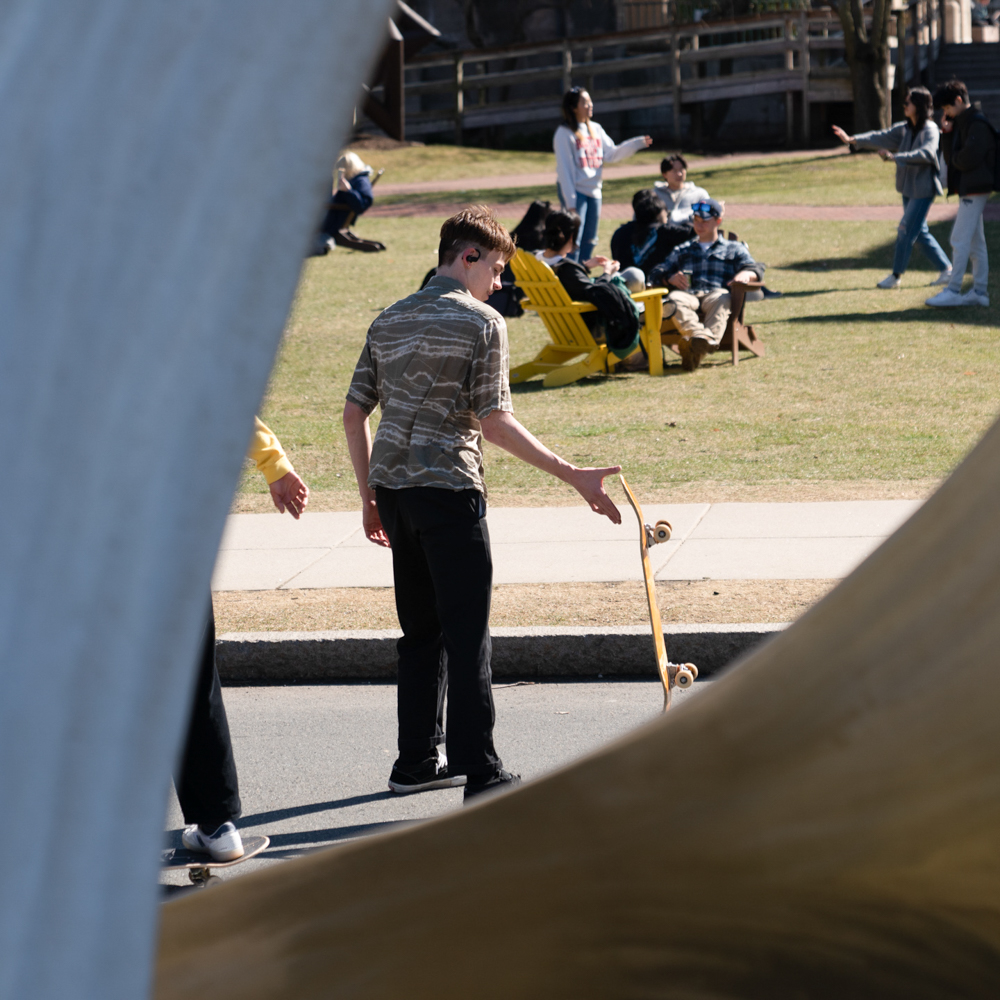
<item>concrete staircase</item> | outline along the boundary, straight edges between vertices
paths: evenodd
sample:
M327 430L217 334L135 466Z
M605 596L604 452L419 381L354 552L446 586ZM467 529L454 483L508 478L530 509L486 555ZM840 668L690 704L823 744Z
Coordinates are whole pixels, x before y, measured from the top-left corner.
M967 84L972 101L980 101L984 112L995 127L1000 128L1000 43L973 43L969 44L952 44L944 46L934 66L934 80L939 85L955 76Z

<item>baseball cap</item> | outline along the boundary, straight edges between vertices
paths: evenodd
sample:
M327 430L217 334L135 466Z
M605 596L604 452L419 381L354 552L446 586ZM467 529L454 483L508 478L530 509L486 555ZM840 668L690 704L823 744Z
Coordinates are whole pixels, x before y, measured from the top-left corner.
M716 218L721 218L723 209L721 204L714 199L710 198L706 200L699 201L692 205L692 211L693 215L701 219Z

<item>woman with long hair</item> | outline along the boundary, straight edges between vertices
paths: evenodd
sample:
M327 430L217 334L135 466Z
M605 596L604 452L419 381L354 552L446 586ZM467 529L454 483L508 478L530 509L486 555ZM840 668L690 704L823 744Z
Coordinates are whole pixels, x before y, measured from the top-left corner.
M575 87L564 94L562 105L563 122L556 130L553 141L557 172L557 191L563 208L576 211L580 218L582 227L579 248L572 253L575 260L591 258L596 241L600 213L603 164L624 160L653 141L649 135L638 136L616 145L598 123L592 121L593 103L585 88Z
M953 270L948 257L928 229L927 215L934 198L943 192L940 176L939 129L932 119L933 103L931 93L923 87L914 87L908 91L904 105L905 121L893 124L889 129L873 131L851 136L836 125L832 129L840 141L853 147L877 149L882 160L896 163L896 189L902 195L903 215L898 228L892 272L876 285L883 289L898 288L909 261L914 243L919 243L925 254L939 273L931 285L948 285Z

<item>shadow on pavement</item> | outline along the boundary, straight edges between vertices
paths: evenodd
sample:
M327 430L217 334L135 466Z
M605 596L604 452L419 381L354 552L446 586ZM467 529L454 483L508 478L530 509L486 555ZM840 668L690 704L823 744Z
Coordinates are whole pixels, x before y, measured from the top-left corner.
M335 842L357 838L404 827L412 824L415 820L395 820L323 829L270 835L271 845L260 857L268 859L290 859Z

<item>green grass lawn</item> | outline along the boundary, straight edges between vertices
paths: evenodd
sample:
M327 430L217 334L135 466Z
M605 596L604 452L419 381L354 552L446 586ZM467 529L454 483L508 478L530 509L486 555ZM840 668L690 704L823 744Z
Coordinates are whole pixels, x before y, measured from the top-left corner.
M768 262L767 284L786 293L783 298L748 305L748 316L768 348L765 359L746 359L734 369L722 355L712 355L696 373L685 373L675 361L662 379L642 374L596 376L571 386L547 390L537 380L514 388L515 414L549 446L579 464L622 464L640 494L661 493L673 484L707 480L740 484L825 481L904 481L943 477L996 417L1000 355L999 302L1000 224L986 224L993 262L992 308L935 311L923 305L932 273L917 249L902 290L883 293L872 286L889 271L895 230L892 222L832 223L740 220L740 232L759 260ZM417 288L424 273L434 264L438 219L366 219L359 230L391 247L386 253L370 255L341 250L308 262L261 416L276 430L297 467L326 509L353 507L357 496L340 422L345 393L369 323L385 305ZM527 492L544 502L551 479L491 447L487 456L487 478L495 502ZM530 314L509 322L512 365L529 359L548 340L540 321ZM261 477L248 473L241 488L248 493L264 492ZM606 249L614 224L601 229L601 246ZM947 246L947 224L934 227L938 239Z
M700 168L692 157L688 178L707 189L715 197L741 203L766 203L812 205L893 205L900 199L895 190L895 165L881 161L876 154L798 159L767 158ZM381 204L433 204L445 201L482 201L498 205L524 203L538 198L556 200L554 184L495 189L477 188L471 165L481 158L479 176L521 173L530 170L555 170L553 154L538 153L507 153L451 147L417 147L415 151L421 155L412 172L401 163L386 168L385 183L435 179L435 175L425 176L424 159L440 148L448 151L443 161L447 167L453 154L463 168L443 169L437 180L471 177L468 191L385 196L378 199ZM645 151L627 163L649 163L649 176L604 181L603 196L607 202L630 202L635 191L660 179L658 166L662 154ZM382 154L374 151L368 159L376 166ZM396 150L387 154L395 157L407 150Z
M389 150L360 150L359 155L376 169L385 168L384 183L407 183L461 179L529 173L554 169L554 153L495 149L435 144L424 146L405 147ZM646 163L658 176L658 165L665 154L661 151L643 150L626 162L636 164Z

